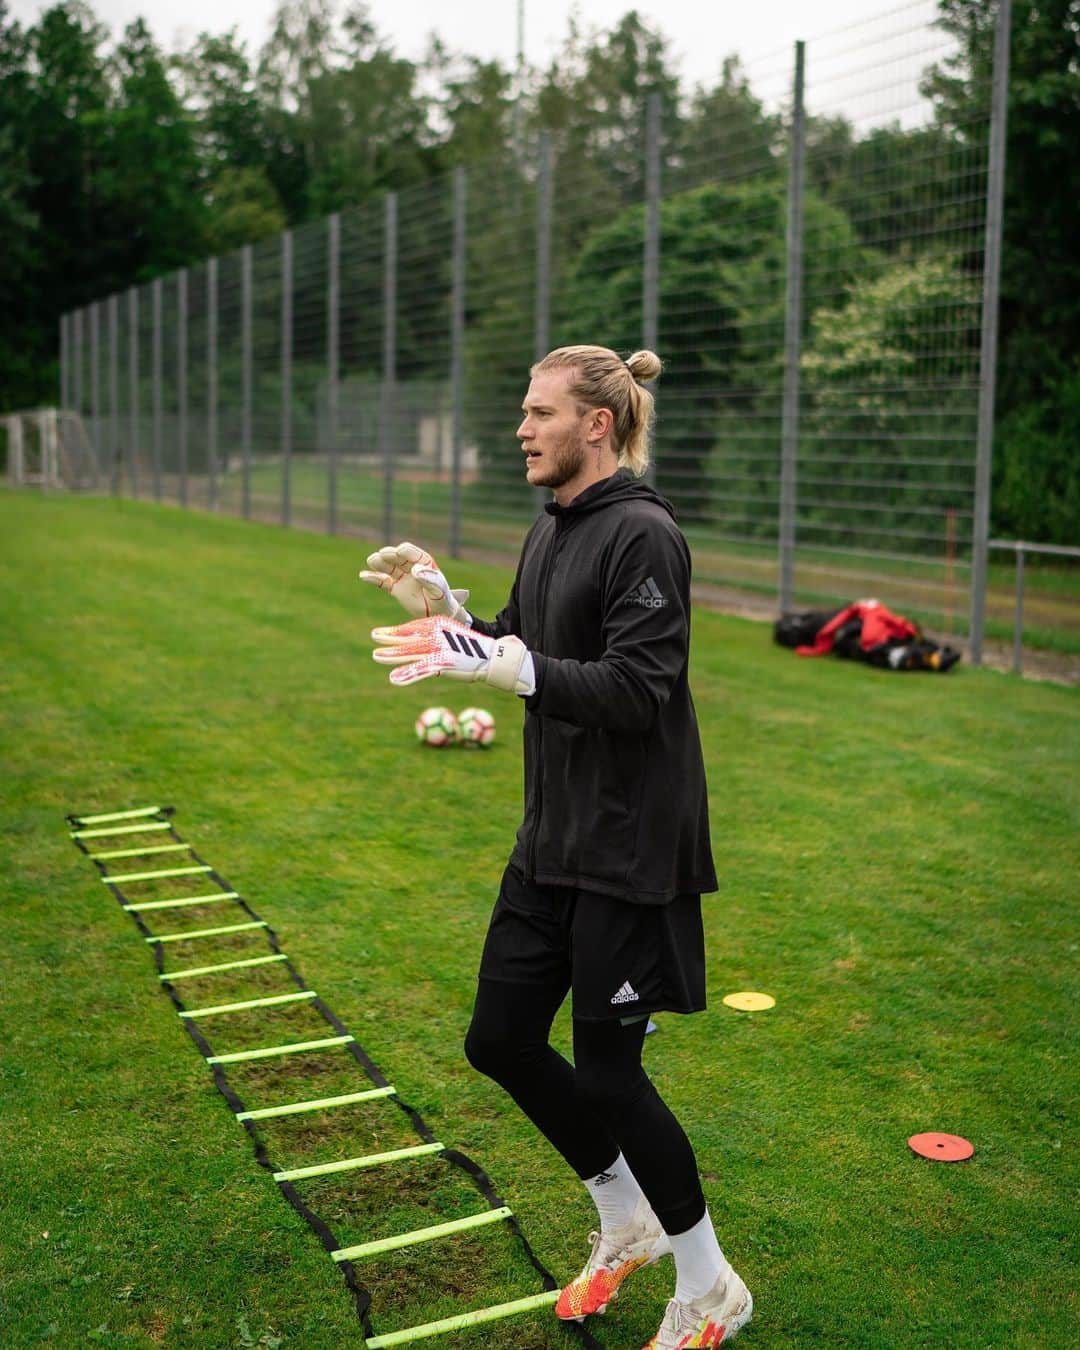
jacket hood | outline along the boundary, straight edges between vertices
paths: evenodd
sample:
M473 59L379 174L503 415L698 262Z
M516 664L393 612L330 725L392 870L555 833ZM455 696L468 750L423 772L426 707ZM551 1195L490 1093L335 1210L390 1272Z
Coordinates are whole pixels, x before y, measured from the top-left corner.
M628 468L620 468L611 476L591 485L582 492L568 505L564 507L553 501L545 504L544 511L553 516L577 516L630 500L643 500L650 501L666 510L672 519L676 519L675 509L670 502L643 480L635 477Z

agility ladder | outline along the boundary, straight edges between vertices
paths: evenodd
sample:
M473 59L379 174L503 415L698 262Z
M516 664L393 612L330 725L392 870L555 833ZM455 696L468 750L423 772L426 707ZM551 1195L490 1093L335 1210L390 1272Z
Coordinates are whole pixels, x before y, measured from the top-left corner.
M75 845L95 863L102 880L152 948L162 989L168 994L182 1022L213 1074L216 1086L252 1140L256 1162L270 1173L286 1199L308 1224L343 1274L370 1350L404 1344L551 1306L558 1298L558 1286L551 1272L538 1260L510 1208L499 1198L487 1174L468 1156L437 1141L418 1111L404 1102L339 1018L307 984L282 948L272 927L175 831L172 806L151 806L101 814L71 814L67 818ZM370 1320L371 1296L356 1274L353 1263L385 1252L437 1240L498 1222L506 1223L542 1280L543 1293L384 1334L375 1334ZM292 1183L311 1177L401 1162L434 1154L466 1172L489 1207L468 1217L351 1246L342 1246L327 1223L306 1204ZM421 1145L295 1169L280 1169L270 1160L257 1121L375 1100L391 1102L408 1116ZM227 1064L335 1048L350 1053L373 1086L347 1094L248 1110L222 1068ZM203 1019L259 1007L271 1007L304 1001L321 1015L335 1034L324 1038L216 1055L198 1026ZM186 1007L175 985L187 978L271 964L288 976L296 989L283 994L197 1008ZM177 970L165 970L168 943L209 938L245 931L265 937L270 949L268 955ZM242 913L243 921L183 932L151 933L144 916L187 907L225 905ZM177 898L132 900L125 888L164 878L199 877L198 885L215 885L218 890ZM86 840L123 842L123 836L153 832L172 842L92 851ZM125 859L153 857L165 861L168 854L185 865L132 871L113 871L113 865ZM600 1346L582 1325L572 1321L561 1324L591 1350Z

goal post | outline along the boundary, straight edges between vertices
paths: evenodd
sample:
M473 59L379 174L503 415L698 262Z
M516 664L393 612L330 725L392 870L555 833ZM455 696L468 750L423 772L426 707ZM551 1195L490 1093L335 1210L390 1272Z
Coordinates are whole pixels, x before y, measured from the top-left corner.
M6 437L6 482L13 487L37 487L43 491L93 489L100 485L100 469L95 448L81 416L73 411L54 408L37 408L0 415L0 425Z

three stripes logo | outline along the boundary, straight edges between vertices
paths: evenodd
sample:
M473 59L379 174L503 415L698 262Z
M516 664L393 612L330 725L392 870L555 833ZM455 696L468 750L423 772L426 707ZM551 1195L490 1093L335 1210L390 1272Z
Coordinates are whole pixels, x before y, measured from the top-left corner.
M639 1000L639 995L633 988L628 981L625 981L617 992L610 1000L612 1005L625 1004Z
M442 635L446 643L453 652L484 661L488 660L488 653L478 640L462 633L456 633L443 628Z
M623 605L633 605L651 609L664 607L669 603L660 590L654 578L650 576L625 598Z

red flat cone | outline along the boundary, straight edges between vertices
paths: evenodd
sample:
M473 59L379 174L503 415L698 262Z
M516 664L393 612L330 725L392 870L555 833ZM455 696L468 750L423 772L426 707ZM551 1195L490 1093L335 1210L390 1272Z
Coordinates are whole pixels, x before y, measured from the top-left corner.
M971 1142L959 1136L936 1132L928 1132L911 1136L908 1141L909 1147L918 1155L931 1160L947 1162L958 1162L970 1158L974 1152L974 1147Z

